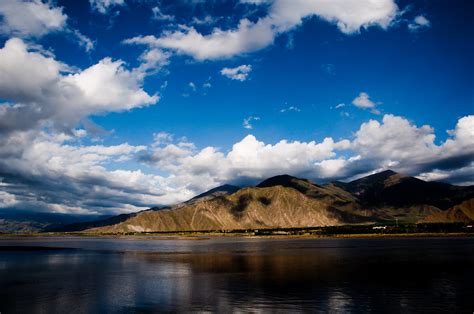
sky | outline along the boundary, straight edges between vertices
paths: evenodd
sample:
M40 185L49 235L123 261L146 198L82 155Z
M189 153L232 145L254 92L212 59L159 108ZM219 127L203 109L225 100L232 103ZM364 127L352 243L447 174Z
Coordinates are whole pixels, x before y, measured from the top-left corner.
M41 212L85 214L107 214L126 213L179 202L222 184L251 185L274 175L289 174L322 183L338 180L345 181L388 169L425 179L464 185L474 185L474 2L467 0L442 1L350 0L122 0L40 1L2 0L0 4L0 210L31 210Z

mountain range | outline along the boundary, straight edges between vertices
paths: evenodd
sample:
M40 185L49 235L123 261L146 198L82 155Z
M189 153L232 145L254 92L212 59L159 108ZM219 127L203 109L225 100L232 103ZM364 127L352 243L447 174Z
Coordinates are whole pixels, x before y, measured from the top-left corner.
M74 215L21 212L0 213L0 232L9 233L23 233L47 231L65 232L70 231L79 231L105 233L127 232L231 230L242 229L284 228L327 226L353 224L387 223L396 221L402 223L444 223L455 222L468 223L474 221L474 186L458 186L437 182L428 182L388 170L348 182L336 182L320 185L308 180L286 175L281 175L269 178L255 186L241 187L230 185L219 186L182 203L167 207L155 207L139 212L114 216L81 217Z
M474 220L474 186L458 186L437 182L428 182L388 170L345 183L340 181L319 185L309 180L285 175L281 175L269 178L254 186L242 188L230 185L221 186L199 195L185 202L167 208L154 208L136 213L121 215L99 221L72 224L54 231L82 231L104 233L131 232L229 230L242 229L284 228L327 226L389 222L417 223L422 222L461 222L466 223Z

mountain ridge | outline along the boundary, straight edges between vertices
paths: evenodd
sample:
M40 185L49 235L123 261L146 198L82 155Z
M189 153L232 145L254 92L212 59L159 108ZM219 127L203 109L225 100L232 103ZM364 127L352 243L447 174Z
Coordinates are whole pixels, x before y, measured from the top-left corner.
M310 181L285 174L268 178L251 187L237 188L235 192L229 191L219 192L219 187L199 195L191 200L163 210L141 212L128 220L113 225L88 229L89 232L142 232L165 231L220 230L256 228L276 228L309 227L380 222L397 220L416 223L433 214L439 220L444 217L441 213L474 197L474 187L460 187L442 183L428 182L388 170L346 183L338 182L320 185ZM408 191L417 195L400 195ZM450 215L450 221L456 220Z

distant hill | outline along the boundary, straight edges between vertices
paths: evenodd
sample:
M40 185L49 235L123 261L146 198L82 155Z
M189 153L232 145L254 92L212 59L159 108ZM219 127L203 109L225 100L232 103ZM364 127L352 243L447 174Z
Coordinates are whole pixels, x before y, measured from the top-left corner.
M104 219L111 216L99 215L82 215L68 214L35 212L22 210L4 210L0 212L0 233L30 233L44 231L50 229L60 228L73 223L79 222L81 223L95 221L100 219Z
M448 210L432 214L422 219L420 222L431 223L436 223L443 222L441 223L452 222L468 223L474 221L474 197L458 205L454 206Z
M474 187L462 187L441 183L424 181L388 170L347 183L338 182L322 185L315 184L309 180L285 175L281 175L269 178L254 187L240 188L232 186L217 187L188 201L166 209L141 212L120 222L88 229L93 232L133 232L203 230L225 230L255 228L280 228L303 227L398 221L403 222L415 222L430 219L437 221L451 221L453 215L457 217L461 214L448 214L454 211L458 213L461 207L466 217L463 221L472 220L473 216L466 214L464 203L474 198Z

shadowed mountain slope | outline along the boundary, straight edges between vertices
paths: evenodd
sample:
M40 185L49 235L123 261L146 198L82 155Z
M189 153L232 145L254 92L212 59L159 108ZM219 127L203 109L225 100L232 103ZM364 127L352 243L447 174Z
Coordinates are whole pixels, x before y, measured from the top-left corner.
M89 231L108 232L133 232L156 231L205 230L224 230L258 228L297 227L337 225L345 223L345 219L349 218L355 221L363 221L360 217L344 213L322 201L307 196L294 189L280 186L261 188L244 188L229 196L220 195L216 197L174 208L157 211L145 211L119 224L101 228L95 228Z
M465 201L458 205L454 206L448 210L432 214L428 216L421 220L421 222L432 223L441 223L452 222L467 223L474 222L474 198Z
M405 176L389 170L372 175L347 183L338 182L334 184L357 197L361 205L365 207L409 207L415 205L429 205L444 210L456 205L469 198L474 197L474 186L464 187L451 185L446 183L434 182L427 182L413 177Z

